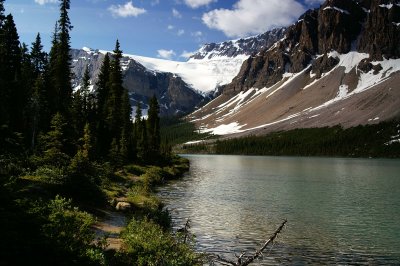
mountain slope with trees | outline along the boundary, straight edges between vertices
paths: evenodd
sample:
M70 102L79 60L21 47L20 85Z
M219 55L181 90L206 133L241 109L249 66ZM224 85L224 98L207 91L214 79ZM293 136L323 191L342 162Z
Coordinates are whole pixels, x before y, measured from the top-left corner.
M156 96L151 97L147 119L142 118L140 105L136 109L136 120L131 119L132 110L127 90L123 83L121 58L122 52L118 39L113 53L105 55L95 91L90 89L90 73L87 66L79 89L73 92L71 67L70 36L72 26L69 16L70 0L59 0L60 16L55 26L50 53L44 52L39 33L30 47L20 42L12 14L5 15L4 0L0 1L0 200L0 226L4 229L3 239L0 243L0 265L137 265L141 263L168 264L179 261L181 265L200 265L199 256L193 252L190 243L185 243L172 235L168 213L162 210L162 205L154 195L154 186L166 180L183 174L188 168L188 162L171 155L169 147L161 143L159 113L160 107ZM124 248L106 252L106 239L97 239L94 228L96 221L95 215L101 209L116 208L111 203L119 196L124 196L136 208L129 214L134 217L123 236ZM143 237L142 247L138 247L132 237ZM162 245L153 239L159 239L162 231Z

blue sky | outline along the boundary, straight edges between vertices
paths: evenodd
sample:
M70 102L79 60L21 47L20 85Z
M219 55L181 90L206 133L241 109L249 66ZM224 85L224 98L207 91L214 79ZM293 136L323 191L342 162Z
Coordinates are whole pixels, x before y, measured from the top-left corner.
M126 53L177 60L186 60L186 56L197 49L204 43L222 41L255 35L276 27L289 25L295 21L306 9L319 6L322 0L71 0L70 18L74 27L71 33L71 47L76 48L88 47L106 50L113 50L116 38L120 40L122 50ZM13 13L21 41L31 45L36 35L40 31L46 51L50 49L50 42L55 23L59 16L58 0L5 0L6 13Z

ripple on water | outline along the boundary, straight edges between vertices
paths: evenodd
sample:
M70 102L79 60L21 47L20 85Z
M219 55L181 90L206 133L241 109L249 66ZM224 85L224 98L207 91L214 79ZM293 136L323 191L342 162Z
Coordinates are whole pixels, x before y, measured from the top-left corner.
M288 223L272 249L266 253L262 261L258 261L258 265L327 265L331 264L354 265L400 265L400 167L400 160L372 160L321 158L255 157L241 156L189 156L191 163L191 170L183 179L169 184L158 192L171 212L176 229L182 226L189 217L192 222L192 231L196 236L196 247L199 251L220 254L233 259L235 254L244 251L250 252L259 247L284 219L288 219Z

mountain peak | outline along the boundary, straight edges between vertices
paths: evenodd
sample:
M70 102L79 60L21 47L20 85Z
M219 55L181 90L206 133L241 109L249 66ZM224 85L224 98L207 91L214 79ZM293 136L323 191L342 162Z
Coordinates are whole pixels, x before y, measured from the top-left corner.
M278 28L270 31L265 32L265 33L249 37L226 41L219 43L209 43L204 45L194 54L189 59L211 59L215 57L235 57L240 55L244 55L248 56L272 45L283 37L286 31L286 28Z

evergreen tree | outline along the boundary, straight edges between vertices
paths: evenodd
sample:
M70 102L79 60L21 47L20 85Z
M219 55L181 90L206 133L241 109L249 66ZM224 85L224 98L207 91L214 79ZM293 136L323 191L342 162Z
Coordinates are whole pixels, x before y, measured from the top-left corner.
M120 49L120 45L117 39L115 48L113 52L113 59L110 65L111 66L109 82L108 81L109 92L109 96L107 100L107 112L106 121L108 129L112 136L118 139L121 137L122 126L123 120L122 122L121 101L124 89L122 85L122 71L120 63L122 56L122 52Z
M136 108L134 124L133 125L132 144L132 146L131 151L133 156L132 157L134 160L137 156L138 150L139 150L138 146L139 144L139 140L142 136L142 124L141 120L142 114L141 105L139 101L138 100Z
M104 58L100 70L98 77L98 81L96 83L97 88L96 89L97 105L99 110L99 114L100 118L104 120L105 118L106 107L105 107L107 96L108 98L109 92L108 88L107 86L109 82L110 72L110 58L108 53L107 53Z
M84 74L81 86L73 95L72 110L72 114L73 122L75 130L75 134L77 137L82 135L84 128L85 124L89 123L89 118L91 110L90 111L89 94L90 78L89 73L89 69L87 65Z
M160 133L159 112L159 107L157 99L155 95L150 99L149 106L148 117L147 122L147 126L148 142L150 155L152 159L156 159L159 156L160 152Z
M82 99L82 104L83 114L86 121L87 123L88 121L88 119L90 110L90 106L89 97L90 93L89 89L90 83L90 79L89 66L86 66L82 81L82 85L80 90L80 95Z
M4 8L4 4L5 0L0 0L0 29L3 24L3 22L5 18L4 13L5 9Z
M139 138L138 137L137 151L137 155L141 160L146 162L148 159L150 154L148 146L148 139L146 127L146 121L145 119L141 119L140 122L140 129L141 127L140 134L141 134Z
M47 53L43 51L43 46L41 42L41 38L39 32L36 37L35 42L32 43L31 48L30 56L34 69L36 76L37 78L37 76L45 71L47 64Z
M71 71L70 38L69 32L73 29L72 28L68 14L68 10L70 9L70 0L60 0L60 17L58 21L58 27L55 31L52 43L53 45L50 54L50 72L51 82L53 86L54 96L55 111L59 111L67 116L72 98Z
M46 98L45 91L45 82L42 75L39 75L36 79L34 84L32 96L30 100L29 112L30 116L30 139L31 149L34 150L35 148L37 137L41 129L48 128L42 124L46 119L48 114Z
M54 166L59 168L63 168L67 166L69 162L69 157L66 153L66 143L67 141L65 131L66 133L67 124L65 119L60 113L56 113L53 117L51 121L51 130L42 138L41 142L43 151L43 155L40 163L45 165Z
M104 57L96 85L97 112L96 117L97 122L96 125L96 153L100 156L108 153L110 143L109 142L110 137L105 122L107 115L107 107L106 105L109 94L109 88L108 88L110 73L110 59L108 53Z
M23 128L23 111L24 107L20 97L23 97L22 89L19 85L19 81L21 72L21 52L19 38L13 17L10 13L6 18L2 29L3 35L3 43L1 50L2 64L6 64L1 66L2 86L2 103L5 112L1 114L2 118L0 119L4 123L8 122L12 130L21 132Z
M33 121L31 120L32 116L32 112L30 104L34 93L32 84L36 83L35 82L35 74L34 67L31 61L31 57L27 45L24 43L20 46L22 62L21 60L21 72L19 81L18 85L19 89L19 94L18 105L21 106L22 116L22 120L21 127L26 139L27 144L31 143L31 135L32 125Z
M5 19L4 11L4 0L0 0L0 126L4 125L4 124L8 123L8 107L7 103L8 97L8 91L6 87L5 80L5 71L6 69L4 53L5 53L4 48L5 50L4 35L4 31L3 27Z

